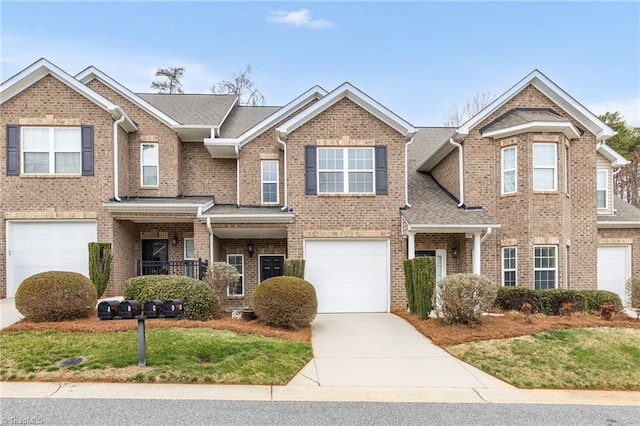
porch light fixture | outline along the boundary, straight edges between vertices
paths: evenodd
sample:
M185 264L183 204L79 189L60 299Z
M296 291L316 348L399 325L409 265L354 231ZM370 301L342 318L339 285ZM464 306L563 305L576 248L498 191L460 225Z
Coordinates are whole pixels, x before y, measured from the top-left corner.
M457 258L458 256L458 249L457 247L453 247L451 251L452 256L453 258Z
M178 236L175 234L174 234L171 241L173 246L177 246L178 242Z
M248 253L249 257L252 257L254 252L254 248L252 244L253 243L248 243L247 248Z

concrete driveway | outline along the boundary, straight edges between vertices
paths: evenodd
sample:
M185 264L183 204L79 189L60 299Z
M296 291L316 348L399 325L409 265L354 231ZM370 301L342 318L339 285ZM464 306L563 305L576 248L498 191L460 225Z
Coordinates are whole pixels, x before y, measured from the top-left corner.
M455 358L435 345L404 320L392 314L378 313L376 314L319 314L312 324L312 341L314 358L288 385L293 386L379 387L475 388L511 388L513 387Z

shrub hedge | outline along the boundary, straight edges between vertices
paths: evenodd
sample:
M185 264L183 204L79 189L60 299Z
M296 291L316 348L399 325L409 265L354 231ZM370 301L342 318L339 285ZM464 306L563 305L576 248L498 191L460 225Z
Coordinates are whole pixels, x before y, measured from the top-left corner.
M618 312L622 309L622 304L618 295L612 292L601 290L562 290L558 289L546 290L536 290L520 287L500 287L495 301L493 306L505 311L515 310L519 311L524 303L531 304L533 313L541 313L547 315L559 315L563 303L576 303L575 311L600 311L602 304L611 304L615 305Z
M97 301L97 292L96 288L89 278L76 272L60 271L50 271L33 275L25 279L18 287L15 298L16 309L29 321L36 322L53 322L87 317L94 311Z
M252 300L252 306L260 321L277 327L295 329L308 326L317 314L317 298L314 286L303 279L290 276L279 276L270 278L260 283L253 293Z
M496 298L498 287L486 278L482 276L474 274L453 274L445 277L437 283L438 301L436 308L438 315L443 317L446 324L461 324L472 325L480 320L481 315L492 307Z
M127 300L131 299L140 301L143 305L147 300L156 299L166 300L171 299L182 299L184 308L183 318L206 321L215 318L221 310L221 302L209 284L189 277L176 275L151 275L131 278L127 281L124 296Z

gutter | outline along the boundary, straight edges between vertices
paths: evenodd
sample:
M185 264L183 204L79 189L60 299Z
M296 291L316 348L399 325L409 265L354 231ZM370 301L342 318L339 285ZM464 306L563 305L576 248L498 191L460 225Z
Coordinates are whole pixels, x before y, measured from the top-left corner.
M213 231L211 223L211 218L207 216L207 228L209 232L209 240L210 249L209 251L210 263L211 265L214 261L214 244L213 246L214 240Z
M457 207L462 207L464 204L464 184L463 161L463 149L460 143L455 142L453 138L450 138L449 141L450 144L458 148L459 162L459 196L460 200Z
M284 199L283 206L280 211L285 211L288 207L287 177L287 147L286 142L281 139L279 133L277 133L277 140L283 147L284 163L283 167L284 179Z
M113 134L114 166L114 199L119 202L121 202L121 198L119 196L119 182L118 173L119 169L118 158L118 129L119 125L125 121L126 115L121 111L119 107L115 108L122 114L120 118L114 122L113 130Z
M236 157L236 179L237 183L236 187L237 197L236 204L238 208L240 205L240 172L239 151L240 147L236 145L234 148L235 149Z
M409 208L412 206L409 202L409 198L408 177L408 148L410 144L412 144L415 136L415 132L414 135L406 142L405 147L405 171L404 169L405 175L405 207Z
M484 242L485 239L490 236L492 232L492 228L490 227L488 227L484 236L481 238L480 243Z

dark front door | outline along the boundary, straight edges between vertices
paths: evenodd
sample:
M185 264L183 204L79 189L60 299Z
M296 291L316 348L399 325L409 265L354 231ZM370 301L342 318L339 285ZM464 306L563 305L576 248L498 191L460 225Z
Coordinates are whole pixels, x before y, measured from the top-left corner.
M168 274L168 240L164 239L154 239L152 240L141 240L142 252L142 275L153 275Z
M284 256L260 256L260 282L274 276L279 276L283 275L283 268Z

